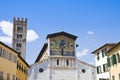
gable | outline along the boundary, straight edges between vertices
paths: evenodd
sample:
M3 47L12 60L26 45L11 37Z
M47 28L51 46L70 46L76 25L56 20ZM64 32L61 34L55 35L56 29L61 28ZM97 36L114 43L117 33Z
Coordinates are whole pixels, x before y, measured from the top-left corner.
M54 33L52 34L48 34L46 38L48 39L49 38L60 36L62 35L70 38L76 40L77 36L67 33L63 31L63 32Z
M48 44L46 42L43 46L43 47L40 52L35 62L35 63L39 61L43 55L48 46Z

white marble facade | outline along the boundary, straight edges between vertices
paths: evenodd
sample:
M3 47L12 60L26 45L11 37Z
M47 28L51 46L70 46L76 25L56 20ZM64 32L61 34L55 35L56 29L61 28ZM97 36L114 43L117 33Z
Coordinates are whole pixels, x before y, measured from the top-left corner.
M64 32L61 32L57 33L51 34L47 36L47 41L48 41L43 47L34 64L32 64L29 70L28 75L28 79L31 80L96 80L96 68L93 66L87 63L81 61L76 58L75 49L76 51L76 43L75 41L77 37L68 33ZM63 43L57 43L61 41ZM53 41L55 41L55 45L54 43Z
M50 62L47 60L46 60L42 62L36 63L32 65L31 66L29 70L29 80L96 80L96 71L95 67L91 65L86 63L79 60L77 60L77 66L76 68L64 67L63 68L57 67L57 64L56 67L50 67ZM43 72L40 72L41 67L43 70Z

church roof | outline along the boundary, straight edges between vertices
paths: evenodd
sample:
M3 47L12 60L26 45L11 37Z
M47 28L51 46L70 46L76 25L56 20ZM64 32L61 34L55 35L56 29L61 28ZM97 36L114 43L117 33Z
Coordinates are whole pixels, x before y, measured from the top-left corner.
M95 68L95 66L91 64L85 62L78 59L77 58L78 63L84 64L85 65L90 66L94 68Z
M66 32L62 31L63 32L52 33L54 34L48 34L46 38L49 38L58 36L63 35L75 40L77 37L77 36L70 34Z
M35 63L39 61L39 60L42 56L48 45L46 42L43 46L43 47L40 52L35 62Z

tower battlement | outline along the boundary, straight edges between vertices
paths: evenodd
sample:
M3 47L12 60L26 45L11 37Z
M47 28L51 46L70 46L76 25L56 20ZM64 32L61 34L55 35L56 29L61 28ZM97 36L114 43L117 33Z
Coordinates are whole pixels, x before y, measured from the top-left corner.
M26 24L27 24L27 18L23 18L17 17L19 18L14 17L14 23L19 23L20 22Z

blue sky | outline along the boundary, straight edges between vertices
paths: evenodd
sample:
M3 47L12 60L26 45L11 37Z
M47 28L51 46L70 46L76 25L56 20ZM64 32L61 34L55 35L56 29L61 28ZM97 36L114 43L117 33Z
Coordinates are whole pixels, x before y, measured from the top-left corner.
M94 64L94 55L90 53L102 45L106 43L113 43L118 42L120 41L120 37L118 36L120 33L120 0L1 0L0 3L0 36L1 42L5 36L7 37L11 37L8 33L10 30L8 28L12 23L13 21L13 17L21 17L26 18L28 19L28 23L27 27L29 31L29 32L34 31L30 34L36 35L34 37L29 35L32 39L32 41L27 42L27 62L30 64L34 63L43 45L46 41L46 38L47 34L58 32L64 30L64 31L75 35L78 36L77 43L80 46L77 48L77 52L80 60L93 64ZM6 41L5 43L9 45L11 43ZM7 28L4 28L3 28L7 23ZM4 31L4 29L7 29L7 30Z

